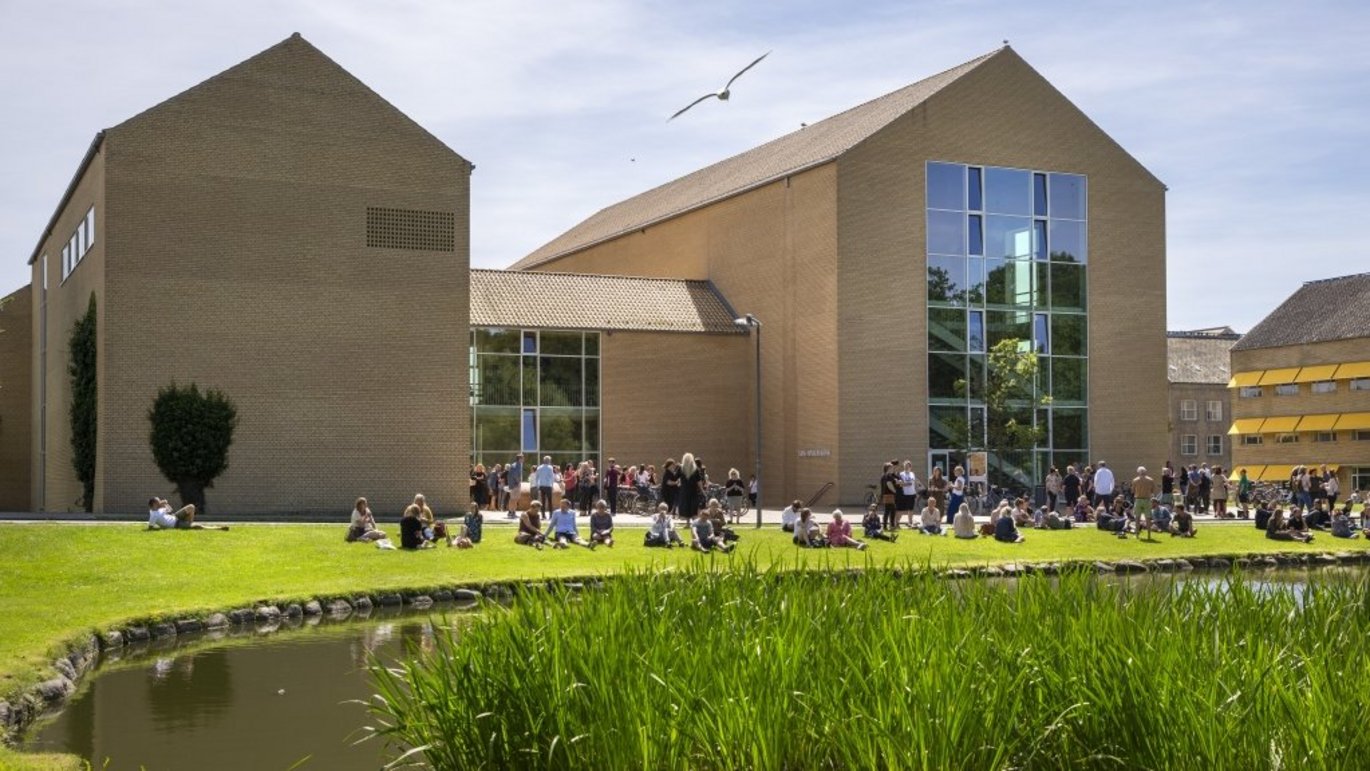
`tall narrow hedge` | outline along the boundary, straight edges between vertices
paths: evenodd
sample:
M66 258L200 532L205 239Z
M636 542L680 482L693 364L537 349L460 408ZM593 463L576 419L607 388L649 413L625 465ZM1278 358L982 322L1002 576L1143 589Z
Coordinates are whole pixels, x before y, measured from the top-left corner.
M213 486L213 480L228 468L228 454L237 420L236 408L220 390L210 389L202 393L194 383L184 388L174 383L160 389L148 416L151 423L150 443L155 462L165 477L176 485L182 505L193 503L201 514L206 510L204 490Z
M81 504L87 513L93 510L96 457L97 417L97 385L96 298L92 292L86 313L74 323L69 340L69 372L71 380L71 400L69 410L71 431L72 461L76 475L82 484Z

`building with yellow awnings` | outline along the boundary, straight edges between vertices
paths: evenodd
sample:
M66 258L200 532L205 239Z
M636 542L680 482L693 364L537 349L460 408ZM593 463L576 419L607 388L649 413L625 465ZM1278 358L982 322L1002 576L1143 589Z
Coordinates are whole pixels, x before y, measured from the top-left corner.
M1335 427L1337 431L1345 431L1370 430L1370 412L1362 412L1358 413L1348 413L1340 415Z
M1265 371L1257 384L1262 386L1267 385L1277 385L1290 383L1294 382L1301 368L1297 367L1273 369Z
M1265 373L1262 369L1257 371L1238 372L1233 374L1228 386L1230 388L1236 388L1254 386L1258 384Z
M1332 380L1336 371L1340 365L1333 364L1302 367L1295 379L1294 382L1299 383L1303 383Z
M1260 434L1264 418L1242 418L1240 419L1234 419L1232 427L1228 430L1229 435L1245 435Z
M1362 362L1344 363L1339 365L1333 378L1337 380L1370 377L1370 361L1360 361Z
M1300 416L1282 416L1276 417L1266 418L1261 427L1261 433L1268 434L1290 433L1295 431L1301 418Z
M1332 430L1341 415L1337 414L1322 414L1318 415L1310 415L1302 417L1299 422L1296 431L1301 432L1323 432Z

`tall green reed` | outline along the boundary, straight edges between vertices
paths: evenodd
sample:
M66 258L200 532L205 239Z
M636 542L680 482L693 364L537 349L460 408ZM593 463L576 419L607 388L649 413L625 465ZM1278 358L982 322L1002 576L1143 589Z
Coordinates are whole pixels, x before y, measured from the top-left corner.
M439 635L433 651L374 666L373 729L409 761L442 769L490 767L558 768L1359 768L1370 758L1370 737L1359 714L1370 698L1360 661L1370 628L1370 590L1365 582L1312 581L1306 588L1254 588L1234 576L1216 589L1201 582L1115 582L1088 575L948 582L915 570L842 573L765 571L745 562L732 569L627 575L586 596L554 592L521 596L511 608L493 608L482 620Z

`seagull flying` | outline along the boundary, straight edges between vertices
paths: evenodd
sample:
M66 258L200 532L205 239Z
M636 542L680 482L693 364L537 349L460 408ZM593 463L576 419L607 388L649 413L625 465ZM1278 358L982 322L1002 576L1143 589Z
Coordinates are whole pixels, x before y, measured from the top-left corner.
M734 75L720 91L704 95L677 112L668 119L668 122L679 116L701 102L711 98L716 98L722 101L727 101L730 97L730 89L734 82L746 72L764 59L769 55L770 51L759 57Z

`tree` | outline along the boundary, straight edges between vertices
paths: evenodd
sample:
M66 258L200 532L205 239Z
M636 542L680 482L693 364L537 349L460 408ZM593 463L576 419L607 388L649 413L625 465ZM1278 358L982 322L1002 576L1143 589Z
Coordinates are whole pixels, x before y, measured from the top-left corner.
M1037 380L1039 365L1038 358L1028 342L1015 339L1003 339L988 351L986 373L983 385L975 382L972 397L983 401L986 411L984 448L996 454L1002 472L1006 456L1032 450L1045 438L1045 428L1033 424L1034 408L1050 405L1050 395L1034 396L1034 386ZM978 436L972 436L971 426L965 419L951 419L946 422L955 436L963 438L966 450L981 448ZM964 396L973 388L964 378L956 382L957 392Z
M206 511L204 490L213 486L213 482L228 466L228 454L237 420L236 408L221 391L210 389L202 394L194 383L187 387L180 387L174 383L160 389L148 414L151 425L150 442L155 462L165 477L176 485L182 505L195 504L198 514Z
M74 323L69 340L69 373L71 380L71 401L69 407L69 419L71 432L72 462L77 478L82 484L81 504L86 512L93 512L93 505L96 459L98 387L97 382L96 298L92 292L86 313Z

